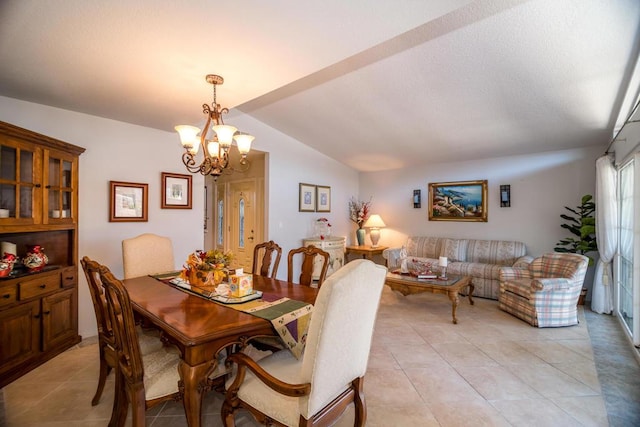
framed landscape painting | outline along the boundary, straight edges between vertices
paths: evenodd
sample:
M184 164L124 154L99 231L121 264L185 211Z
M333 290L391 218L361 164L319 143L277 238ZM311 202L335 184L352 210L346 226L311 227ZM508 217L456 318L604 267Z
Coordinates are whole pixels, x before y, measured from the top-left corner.
M109 222L126 222L139 221L144 222L148 221L148 184L112 181L110 181L110 209Z
M429 183L429 221L470 221L487 222L487 180L479 180L477 181L468 181L433 183Z
M164 209L192 209L192 176L189 175L163 172L161 174L162 199L161 208Z

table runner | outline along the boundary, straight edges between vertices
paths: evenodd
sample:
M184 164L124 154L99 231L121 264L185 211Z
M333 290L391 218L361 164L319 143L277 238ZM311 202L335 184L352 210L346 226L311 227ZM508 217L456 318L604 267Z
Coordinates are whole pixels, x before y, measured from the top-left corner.
M227 304L210 299L214 286L204 288L191 285L189 289L174 284L170 281L179 275L180 271L154 274L150 276L160 281L183 291L200 297L215 303L265 319L270 321L284 344L296 358L300 358L304 351L310 319L313 309L313 305L305 302L293 300L285 297L268 302L269 297L263 294L262 298L242 303Z

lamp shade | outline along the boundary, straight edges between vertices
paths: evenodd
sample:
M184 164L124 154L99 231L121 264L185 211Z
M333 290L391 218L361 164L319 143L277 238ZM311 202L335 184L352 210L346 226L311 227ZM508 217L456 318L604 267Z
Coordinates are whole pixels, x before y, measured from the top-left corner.
M229 147L233 140L233 136L237 129L235 127L227 125L217 125L212 127L216 134L219 142L221 146L225 147Z
M175 130L179 133L181 144L187 149L193 148L195 146L200 142L197 136L200 131L198 127L187 125L179 125L175 126Z
M247 134L240 134L235 136L234 137L234 141L235 140L238 147L238 151L242 154L247 154L250 150L252 141L256 138L251 135Z
M386 226L380 215L376 214L372 214L366 221L363 226L367 228L379 228L386 227Z

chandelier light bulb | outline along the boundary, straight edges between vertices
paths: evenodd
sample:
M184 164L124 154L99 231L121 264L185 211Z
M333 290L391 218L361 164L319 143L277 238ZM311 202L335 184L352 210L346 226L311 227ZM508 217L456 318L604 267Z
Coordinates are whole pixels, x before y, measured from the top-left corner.
M250 150L252 141L256 138L251 135L247 134L241 134L234 136L238 149L241 154L246 155Z
M215 131L218 141L223 148L228 148L232 144L233 140L233 136L237 129L235 127L227 125L218 125L211 128Z

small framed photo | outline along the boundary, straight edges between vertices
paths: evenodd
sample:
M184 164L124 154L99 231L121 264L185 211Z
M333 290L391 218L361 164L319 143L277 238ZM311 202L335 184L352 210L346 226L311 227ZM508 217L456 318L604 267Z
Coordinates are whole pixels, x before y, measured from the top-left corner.
M311 184L299 183L299 212L315 212L316 208L316 186Z
M110 209L109 222L148 222L148 184L124 182L110 181Z
M487 213L487 180L479 180L477 181L468 181L433 183L429 183L429 221L467 221L487 222L488 218Z
M331 188L328 186L316 186L317 191L316 194L316 212L331 212Z
M161 174L162 200L161 209L192 209L192 177L191 175L162 172Z

